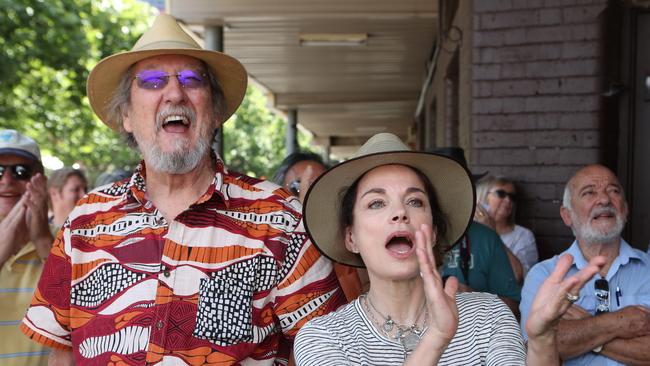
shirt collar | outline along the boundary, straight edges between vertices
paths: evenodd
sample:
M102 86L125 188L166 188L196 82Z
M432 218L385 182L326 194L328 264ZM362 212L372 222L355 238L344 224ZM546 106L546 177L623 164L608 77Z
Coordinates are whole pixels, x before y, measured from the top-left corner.
M629 263L631 259L637 259L642 261L646 264L648 264L648 258L645 256L639 255L639 252L635 250L621 237L619 252L619 254L612 264L609 272L613 274L617 271L620 266L623 266ZM581 251L576 239L566 252L573 255L574 260L573 265L579 270L585 268L588 264Z
M14 255L7 259L4 265L4 266L10 273L12 270L12 268L15 262L21 258L33 252L36 252L36 249L34 245L31 241L29 241Z
M203 195L199 198L195 204L199 204L208 200L216 193L224 202L228 207L229 203L229 197L225 192L224 179L229 173L222 160L218 155L213 155L213 160L215 163L215 175L213 180ZM143 159L135 169L128 183L127 190L127 194L144 206L151 205L146 198L146 165Z

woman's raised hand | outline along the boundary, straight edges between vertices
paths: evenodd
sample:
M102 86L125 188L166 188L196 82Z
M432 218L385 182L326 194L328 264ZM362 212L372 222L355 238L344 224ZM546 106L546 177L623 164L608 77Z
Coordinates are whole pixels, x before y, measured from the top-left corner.
M454 277L449 277L444 285L442 279L436 268L436 263L433 248L436 242L436 235L433 233L430 225L423 224L415 234L416 253L419 261L420 272L423 282L427 304L427 308L429 316L428 323L428 330L423 337L428 339L432 344L439 347L444 350L456 333L459 317L455 299L458 286L458 280Z

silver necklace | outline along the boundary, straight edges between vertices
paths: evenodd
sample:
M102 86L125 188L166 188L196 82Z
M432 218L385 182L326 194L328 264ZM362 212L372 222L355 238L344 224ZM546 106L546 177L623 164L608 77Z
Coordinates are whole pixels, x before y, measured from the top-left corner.
M371 319L388 338L391 338L401 343L405 354L412 352L416 348L420 341L424 332L426 331L426 325L428 318L428 310L426 307L426 301L422 306L415 320L415 323L411 326L399 324L392 319L390 315L385 315L376 308L366 292L363 296L366 310ZM380 323L375 318L370 308L371 308L383 318L384 322ZM424 310L424 322L422 328L418 327L417 322L421 315ZM391 336L390 334L395 328L396 330L395 336Z

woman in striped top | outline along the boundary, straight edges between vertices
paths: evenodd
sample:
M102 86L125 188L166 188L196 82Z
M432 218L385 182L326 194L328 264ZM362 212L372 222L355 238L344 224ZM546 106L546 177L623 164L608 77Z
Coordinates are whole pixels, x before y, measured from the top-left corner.
M523 365L526 361L526 351L516 320L506 305L495 296L482 293L456 293L458 282L452 276L444 283L436 269L443 252L462 236L472 218L474 207L474 190L467 170L445 156L410 151L395 135L379 133L364 144L355 157L329 170L314 183L307 194L304 210L306 228L318 248L334 261L349 265L366 267L370 278L369 291L338 311L313 320L303 326L296 339L294 353L298 365L462 365ZM577 275L567 279L563 278L571 263L569 258L563 258L555 272L541 289L527 328L529 336L528 361L532 364L560 364L555 348L554 323L570 304L567 295L574 292L599 269L597 261Z

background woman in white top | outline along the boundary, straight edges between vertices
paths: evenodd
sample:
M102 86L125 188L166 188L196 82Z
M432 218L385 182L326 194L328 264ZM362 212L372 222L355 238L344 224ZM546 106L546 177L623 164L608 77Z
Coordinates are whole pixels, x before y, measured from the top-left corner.
M513 181L504 177L486 176L479 181L476 186L477 202L488 216L491 221L481 221L496 230L504 243L521 263L523 270L523 277L517 279L521 282L530 268L538 262L538 252L534 235L530 230L522 226L515 224L515 217L517 193L515 185ZM477 218L482 217L477 214Z
M461 364L516 365L525 363L525 348L514 317L505 304L494 295L479 293L456 293L458 282L451 276L445 285L436 269L441 253L462 236L473 216L474 192L471 180L466 170L453 160L439 155L411 151L393 134L379 134L370 139L353 158L329 170L314 183L307 194L304 210L305 225L315 244L325 255L338 262L367 268L370 280L369 291L338 311L313 320L303 326L296 339L294 354L298 365L408 365ZM598 263L593 263L577 275L563 280L572 260L565 256L555 272L542 287L527 328L529 339L529 361L541 365L559 364L555 343L553 324L568 307L579 287L598 270Z

